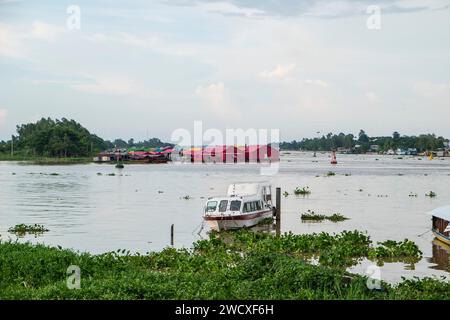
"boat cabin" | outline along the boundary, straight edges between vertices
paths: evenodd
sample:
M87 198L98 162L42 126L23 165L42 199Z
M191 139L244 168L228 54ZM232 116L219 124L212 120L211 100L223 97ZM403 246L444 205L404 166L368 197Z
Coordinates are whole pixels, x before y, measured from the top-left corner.
M445 206L436 209L428 213L432 216L432 230L436 237L441 241L447 244L450 244L450 206Z

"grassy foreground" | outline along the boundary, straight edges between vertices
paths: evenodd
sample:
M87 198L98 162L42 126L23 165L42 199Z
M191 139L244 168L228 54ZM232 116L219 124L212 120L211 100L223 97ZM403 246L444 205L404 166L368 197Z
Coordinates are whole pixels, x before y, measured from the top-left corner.
M368 290L366 277L345 272L345 268L356 263L364 257L379 262L381 258L418 260L421 254L415 245L409 241L397 242L392 241L374 246L368 236L358 231L346 232L336 235L324 233L309 235L286 234L279 237L244 230L232 233L212 234L208 240L202 240L195 243L192 250L167 248L161 252L142 255L121 251L95 255L39 245L22 244L9 242L0 242L0 299L450 299L450 282L438 279L406 280L395 286L383 283L381 290ZM81 268L81 289L69 290L66 284L66 270L72 264ZM308 262L311 258L318 259L319 265L313 265Z

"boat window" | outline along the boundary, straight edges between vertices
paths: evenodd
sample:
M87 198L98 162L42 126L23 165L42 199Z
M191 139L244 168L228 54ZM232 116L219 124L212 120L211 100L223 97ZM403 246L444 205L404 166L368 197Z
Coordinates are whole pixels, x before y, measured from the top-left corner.
M241 207L241 201L237 200L234 200L230 202L230 211L240 211Z
M219 206L219 212L225 212L227 209L228 201L226 200L221 200Z
M206 212L212 212L216 211L217 205L217 201L210 201L207 203Z
M244 203L244 207L243 212L249 212L251 211L251 207L250 202L246 202L248 203Z
M261 202L262 201L257 201L256 204L256 208L257 210L261 210L262 209Z
M256 202L254 201L252 202L251 203L251 211L256 211Z

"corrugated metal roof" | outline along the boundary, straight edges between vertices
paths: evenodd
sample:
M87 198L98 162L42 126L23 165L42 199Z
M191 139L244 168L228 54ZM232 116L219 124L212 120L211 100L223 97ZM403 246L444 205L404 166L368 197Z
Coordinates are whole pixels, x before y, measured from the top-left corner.
M446 206L440 207L426 213L433 216L439 218L449 221L450 221L450 205Z

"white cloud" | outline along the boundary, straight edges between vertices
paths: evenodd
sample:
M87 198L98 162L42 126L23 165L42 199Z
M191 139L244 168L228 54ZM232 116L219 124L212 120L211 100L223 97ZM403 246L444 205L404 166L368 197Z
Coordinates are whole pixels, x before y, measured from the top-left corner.
M48 41L53 41L63 33L64 33L65 29L64 27L61 27L53 25L40 21L35 21L32 25L31 31L29 35L30 38L34 39L38 39Z
M132 79L122 77L110 76L105 77L103 76L98 77L94 76L92 79L92 83L87 83L77 84L71 85L72 88L81 91L89 93L97 94L116 95L128 95L145 96L145 89L143 85Z
M379 101L379 98L377 94L371 91L369 92L367 92L365 96L366 96L367 100L371 103L375 103Z
M288 65L284 65L286 66L281 65L277 65L273 70L268 71L266 70L260 73L259 75L261 78L268 79L276 78L280 79L288 77L295 69L296 68L296 64L292 64Z
M64 33L64 28L46 23L41 21L34 21L30 28L14 28L5 24L0 24L0 55L12 58L27 58L26 41L33 40L53 41Z
M304 82L307 84L319 86L326 88L328 87L328 83L322 80L309 80L309 79Z
M8 26L4 24L0 24L0 55L8 57L12 57L15 58L23 56L22 51L22 35L17 33L13 29Z
M5 120L7 116L7 110L5 109L1 109L0 107L0 123L3 123Z
M207 12L220 13L226 15L236 15L240 16L251 17L260 15L264 14L264 11L259 9L253 8L248 8L236 6L236 5L229 2L221 1L223 2L205 2L199 4L199 8Z
M413 85L413 88L416 93L421 96L427 98L432 98L450 94L450 83L435 83L427 81L421 81L423 82L418 82Z
M105 43L113 43L138 47L149 48L153 48L159 43L159 39L156 35L142 36L137 36L139 35L124 32L120 32L113 35L106 35L102 33L96 33L86 36L86 39L92 42L100 44Z
M215 115L226 117L240 117L240 112L234 108L232 106L229 101L227 90L222 82L218 82L204 86L198 86L195 91L196 96L203 100L206 103L205 106L208 111L212 111Z
M225 100L225 87L223 83L220 82L216 84L212 84L205 86L201 86L197 87L196 92L195 90L196 95L206 100L212 106L216 108L221 106L224 104Z

